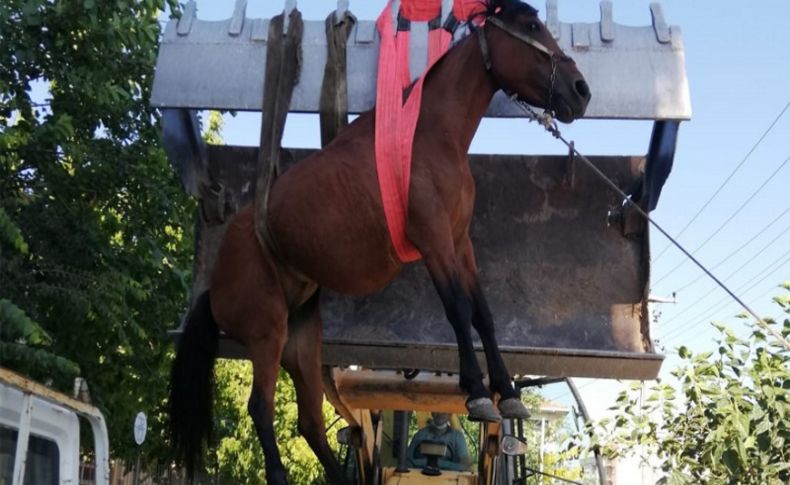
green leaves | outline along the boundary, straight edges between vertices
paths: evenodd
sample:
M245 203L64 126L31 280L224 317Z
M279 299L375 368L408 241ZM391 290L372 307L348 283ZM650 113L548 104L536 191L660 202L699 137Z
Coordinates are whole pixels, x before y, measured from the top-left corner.
M608 457L630 456L635 449L646 449L648 454L659 458L664 475L661 483L763 484L790 483L790 358L790 353L756 325L748 339L739 338L725 325L715 324L721 335L717 351L694 354L684 346L677 350L685 365L671 372L677 379L677 389L663 383L655 385L646 396L641 394L642 386L638 385L619 395L612 410L618 413L615 419L598 422L593 428L595 435L607 438L596 442ZM779 297L776 301L786 313L790 313L786 297ZM783 328L790 327L790 319L784 319Z
M216 463L223 481L240 484L255 484L264 482L264 457L252 421L247 412L247 404L252 384L252 371L250 362L219 359L215 367L217 390L215 401L215 416L218 431L217 435L216 454L206 461ZM324 476L323 469L298 430L298 411L294 386L287 374L281 370L276 387L274 411L275 432L283 463L288 471L291 483L320 483ZM334 419L334 410L325 400L323 408L324 421L328 424ZM336 434L330 431L327 435L331 446L337 450Z
M27 244L22 236L21 232L17 225L12 221L3 207L0 207L0 251L4 245L8 244L15 250L22 254L28 254L29 249Z
M690 358L691 354L687 347L683 346L682 346L678 348L678 354L681 358L685 359Z
M5 366L11 367L27 375L35 375L42 372L50 380L56 380L62 383L69 382L79 374L79 367L71 360L58 356L51 351L52 339L48 333L36 322L29 318L22 309L7 299L0 299L0 361Z
M188 302L187 289L191 279L194 202L182 191L161 147L157 114L149 100L164 1L6 0L0 2L0 169L0 303L2 364L68 391L73 377L79 373L88 380L93 398L107 418L114 458L136 458L139 451L128 432L134 415L142 409L148 413L151 430L142 450L143 461L167 459L163 408L172 346L165 332L176 325ZM167 1L175 13L179 3Z
M80 374L79 367L73 361L56 355L46 350L19 343L0 341L0 361L19 372L28 375L35 375L36 372L46 376L43 383L48 384L71 382Z
M51 344L51 338L37 323L32 320L17 306L7 299L0 299L0 339L7 341L15 341L35 345L47 345Z

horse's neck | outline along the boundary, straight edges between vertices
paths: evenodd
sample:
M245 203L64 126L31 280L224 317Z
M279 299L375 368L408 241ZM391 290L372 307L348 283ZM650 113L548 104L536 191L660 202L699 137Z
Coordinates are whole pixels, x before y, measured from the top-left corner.
M485 70L482 55L474 32L448 52L431 70L424 84L420 117L430 127L445 138L457 141L462 153L466 153L481 120L493 96L497 89L490 74Z

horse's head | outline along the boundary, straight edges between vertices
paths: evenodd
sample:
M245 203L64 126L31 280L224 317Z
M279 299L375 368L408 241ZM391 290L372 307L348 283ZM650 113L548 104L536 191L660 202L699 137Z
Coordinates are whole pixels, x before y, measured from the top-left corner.
M589 88L583 76L572 59L564 54L547 28L539 19L534 8L517 0L489 0L486 24L478 33L486 65L501 89L534 106L552 110L560 121L568 123L582 116L591 97Z

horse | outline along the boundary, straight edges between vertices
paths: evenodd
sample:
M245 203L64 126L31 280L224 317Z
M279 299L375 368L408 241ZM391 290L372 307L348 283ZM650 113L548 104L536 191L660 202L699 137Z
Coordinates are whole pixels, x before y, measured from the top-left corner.
M253 366L253 382L248 408L264 453L267 482L271 484L287 483L273 428L273 395L280 365L291 375L297 393L299 430L317 456L333 484L347 481L327 442L322 414L320 286L353 296L377 292L397 276L403 265L395 253L386 222L377 178L374 139L375 108L354 120L327 146L280 174L270 189L265 225L277 248L259 238L253 207L244 208L231 220L220 246L208 290L195 298L172 366L169 401L171 439L178 457L192 470L210 433L214 362L220 330L246 348ZM494 93L501 89L534 106L553 111L558 120L568 123L584 115L591 92L573 60L564 54L533 8L516 0L489 0L483 13L486 22L448 50L425 75L422 103L414 136L406 234L420 253L457 338L460 365L459 386L468 396L469 419L490 421L528 416L495 342L494 322L478 280L478 270L469 231L476 191L467 158L468 148ZM474 352L471 328L476 330L483 344L491 389L485 387L482 372ZM491 400L498 393L498 410Z

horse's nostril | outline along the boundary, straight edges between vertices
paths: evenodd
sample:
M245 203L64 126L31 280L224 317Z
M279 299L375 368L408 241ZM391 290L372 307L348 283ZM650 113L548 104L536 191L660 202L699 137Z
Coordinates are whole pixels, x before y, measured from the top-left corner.
M589 85L583 80L577 80L574 85L577 92L582 98L586 99L590 97Z

